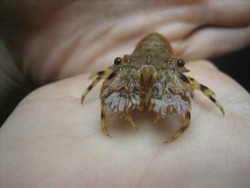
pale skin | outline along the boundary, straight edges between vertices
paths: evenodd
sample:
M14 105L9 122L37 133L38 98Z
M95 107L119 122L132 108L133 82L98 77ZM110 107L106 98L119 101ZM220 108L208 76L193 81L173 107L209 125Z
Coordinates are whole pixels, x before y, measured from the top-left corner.
M0 129L0 187L139 187L248 187L250 183L249 177L250 171L250 126L249 122L250 106L249 93L231 78L219 71L209 62L205 60L215 54L221 54L239 49L249 45L249 1L238 1L234 3L223 3L215 6L215 1L192 1L192 7L182 3L170 3L166 5L148 4L144 6L127 4L120 5L109 3L110 12L104 12L109 9L96 3L91 6L91 11L78 2L73 2L62 5L39 4L29 10L31 21L24 20L25 29L6 34L11 38L18 55L23 59L19 65L23 73L19 75L12 69L8 69L14 79L22 82L22 78L27 78L39 86L45 85L27 96L17 107ZM155 115L151 112L134 112L133 116L139 131L134 130L126 120L121 120L115 115L108 118L107 123L112 138L105 136L100 127L100 104L99 97L100 85L96 86L86 98L83 105L79 104L82 91L91 83L88 79L90 72L101 70L111 65L115 57L131 53L139 40L147 33L153 29L168 37L173 46L176 55L186 60L186 66L191 72L187 74L215 91L217 99L225 109L225 118L215 105L199 92L195 92L195 99L192 103L192 117L190 126L181 137L168 145L161 142L171 136L181 123L176 116L153 125ZM191 13L182 10L194 7ZM15 20L14 16L9 20L5 17L8 22ZM39 8L47 11L34 11ZM121 10L130 10L127 14ZM228 11L234 8L234 13ZM105 14L104 20L100 14ZM6 80L6 86L11 85ZM205 2L211 6L204 6ZM142 10L149 10L144 14Z

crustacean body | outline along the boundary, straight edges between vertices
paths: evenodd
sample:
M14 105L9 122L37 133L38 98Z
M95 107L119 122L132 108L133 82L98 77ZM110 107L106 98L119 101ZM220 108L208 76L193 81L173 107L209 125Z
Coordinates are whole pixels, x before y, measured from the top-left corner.
M161 35L157 33L151 33L139 42L134 51L131 55L126 55L122 58L116 58L113 65L106 70L93 73L90 78L94 79L91 85L82 94L81 103L89 92L101 79L105 79L102 85L100 94L101 104L101 122L102 128L106 135L110 136L106 126L106 115L112 113L117 113L126 118L135 129L138 129L129 113L135 109L141 110L145 108L156 113L156 117L155 122L172 114L176 113L184 117L184 121L182 127L170 138L165 142L167 143L172 141L179 137L190 124L191 114L190 115L191 105L190 97L191 99L194 95L194 90L199 90L213 102L220 110L224 116L224 111L222 107L214 97L214 92L194 79L184 74L190 70L185 69L185 64L184 60L178 58L173 55L172 49L168 41Z

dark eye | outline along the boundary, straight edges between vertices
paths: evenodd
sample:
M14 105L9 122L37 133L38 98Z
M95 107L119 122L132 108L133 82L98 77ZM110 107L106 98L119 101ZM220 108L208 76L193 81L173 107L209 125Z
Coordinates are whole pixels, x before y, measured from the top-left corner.
M180 58L177 62L177 66L180 67L184 67L185 65L185 61L181 59Z
M119 65L121 63L122 59L120 57L116 57L118 58L115 58L114 63L115 65Z

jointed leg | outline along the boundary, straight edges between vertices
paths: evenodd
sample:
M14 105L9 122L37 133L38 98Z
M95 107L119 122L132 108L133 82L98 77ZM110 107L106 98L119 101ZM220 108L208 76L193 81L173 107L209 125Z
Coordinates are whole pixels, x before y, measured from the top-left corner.
M139 130L138 128L133 121L131 116L128 114L126 114L126 118L130 123L132 125L134 129Z
M101 113L101 125L104 132L107 136L111 137L107 129L106 124L106 114L104 109L103 108L102 106Z
M91 74L89 78L90 80L95 78L96 76L100 76L104 74L106 72L104 71L98 71L100 72L95 72L91 73Z
M183 133L186 129L186 127L187 129L190 123L191 117L191 115L189 111L185 113L185 117L184 122L182 126L171 138L164 142L162 143L169 143L173 141L183 134Z
M155 124L161 119L162 119L161 115L159 114L157 114L155 119L153 123Z
M224 110L223 108L218 101L214 98L215 94L212 90L205 86L201 84L197 81L191 77L188 77L188 78L193 84L194 89L199 90L206 96L219 108L223 115L224 117L225 113L224 115Z
M94 86L96 86L101 79L103 78L107 78L112 72L111 70L106 70L108 71L104 71L96 72L91 74L90 79L94 78L95 77L96 77L93 81L83 93L81 98L81 102L82 104L85 98Z
M137 126L135 124L132 118L128 113L129 112L123 113L121 111L120 116L120 118L126 117L125 118L131 125L131 127L132 125L134 129L139 130Z

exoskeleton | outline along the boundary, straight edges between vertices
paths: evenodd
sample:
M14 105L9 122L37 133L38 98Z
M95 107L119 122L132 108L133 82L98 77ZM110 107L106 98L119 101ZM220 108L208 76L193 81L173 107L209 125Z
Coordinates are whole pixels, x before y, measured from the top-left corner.
M206 96L219 108L224 116L224 111L222 107L214 97L214 92L207 87L201 84L193 78L185 75L184 73L190 71L185 68L185 61L173 55L172 49L168 41L161 35L157 33L151 33L139 42L134 51L131 55L126 55L122 58L116 58L113 65L106 70L97 72L91 74L90 78L94 79L91 85L82 94L81 103L90 91L101 79L105 79L102 85L100 94L101 104L101 122L102 128L106 135L110 136L105 123L107 113L117 113L126 118L135 129L138 129L129 113L134 109L141 110L145 108L156 113L155 123L160 119L166 117L171 114L176 113L184 117L184 121L182 127L171 137L165 143L171 142L180 136L190 124L191 114L190 115L191 103L190 99L194 96L194 90L200 90Z

